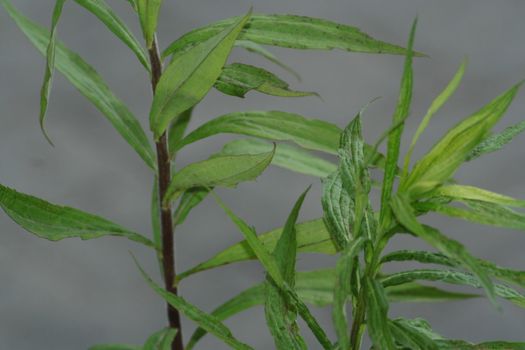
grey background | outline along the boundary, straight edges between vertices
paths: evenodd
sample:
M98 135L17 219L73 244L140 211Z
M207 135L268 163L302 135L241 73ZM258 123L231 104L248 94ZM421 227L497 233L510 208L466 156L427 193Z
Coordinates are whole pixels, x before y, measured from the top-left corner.
M160 26L160 42L165 45L184 32L214 20L244 13L252 3L259 12L293 13L321 17L358 26L375 37L396 43L405 43L412 18L420 19L415 48L431 55L430 59L416 59L414 102L403 149L432 99L453 75L464 55L471 61L462 86L423 136L417 158L449 127L525 76L524 1L475 0L406 0L386 1L370 0L280 1L202 0L182 1L166 0ZM57 203L70 205L108 218L140 232L150 232L149 203L152 176L141 161L98 112L66 80L57 74L46 126L57 146L51 149L41 135L37 121L39 92L44 66L43 60L4 12L0 10L0 182ZM165 325L164 304L144 283L127 253L131 250L154 276L158 277L154 254L139 246L114 237L85 242L74 239L52 244L26 233L1 214L0 225L0 350L74 350L105 342L142 343L147 336ZM279 68L236 49L232 59L260 64L284 76L294 87L319 91L325 102L315 98L285 100L253 94L242 100L212 92L196 110L191 128L225 112L247 109L281 109L331 121L343 127L360 107L376 96L383 96L365 113L365 136L372 143L389 123L398 93L403 58L335 52L307 52L279 49L272 50L302 74L303 83L297 82ZM147 77L133 56L89 14L72 2L67 4L58 34L69 46L83 55L103 76L146 126L150 97ZM394 304L390 315L423 316L432 322L436 331L450 337L476 341L496 339L524 340L525 312L504 302L500 313L483 298L460 303L428 304ZM320 180L272 168L256 181L242 185L236 190L218 191L237 213L263 232L282 225L296 197L310 184L314 185L300 216L304 219L320 217ZM242 238L212 199L206 201L177 232L178 269L182 271ZM523 233L484 227L432 216L427 220L468 245L475 254L518 269L525 266ZM525 137L520 138L504 151L463 167L456 177L462 182L525 198L523 171ZM207 272L187 280L181 289L183 295L207 311L237 292L263 279L263 271L254 261ZM242 313L227 322L237 336L259 349L273 349L273 343L266 330L261 308ZM180 165L205 158L232 137L223 136L197 143L180 153ZM19 9L42 24L49 25L53 0L12 0ZM501 125L522 121L525 102L521 92ZM299 265L302 269L331 265L334 259L314 255L300 257ZM109 1L138 34L136 21L123 0ZM199 349L226 349L222 343L207 335ZM409 238L396 238L391 248L425 246ZM314 310L326 326L330 326L330 309ZM184 334L187 339L195 325L184 319Z

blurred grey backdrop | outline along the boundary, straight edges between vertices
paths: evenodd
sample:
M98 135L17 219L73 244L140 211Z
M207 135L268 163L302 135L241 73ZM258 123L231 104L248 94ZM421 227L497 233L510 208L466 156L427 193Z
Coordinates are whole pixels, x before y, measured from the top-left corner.
M188 30L222 18L244 13L252 4L259 13L291 13L320 17L358 26L375 37L404 45L412 19L420 17L415 47L432 57L415 60L415 87L414 102L403 149L430 102L451 77L465 55L471 61L462 85L425 134L417 158L449 127L525 76L525 2L521 0L492 1L488 0L328 0L322 1L164 0L159 37L163 46ZM58 73L56 78L46 126L57 147L49 147L38 128L38 97L44 66L44 61L2 9L0 15L0 182L24 192L95 213L142 232L150 233L149 204L152 176L142 162L98 112ZM85 242L74 239L53 243L37 238L16 226L2 212L0 222L0 350L80 350L101 342L142 343L148 335L166 325L164 303L148 288L129 257L132 250L151 273L158 277L154 254L123 239L107 238ZM275 53L303 74L301 84L279 68L237 49L231 59L260 64L287 78L295 88L318 91L324 98L280 99L251 93L243 100L212 92L197 109L191 128L225 112L247 109L283 109L345 125L360 107L376 96L383 97L369 108L365 117L365 136L372 143L389 123L397 97L403 58L342 52L315 52L274 49ZM88 13L71 1L67 3L59 29L60 38L86 58L146 125L150 94L147 77L133 55ZM445 336L476 341L497 339L524 340L525 312L504 302L500 313L483 298L460 303L428 304L394 304L391 309L392 316L425 317ZM320 180L272 168L256 181L241 185L238 189L218 191L237 213L263 232L282 225L296 197L309 183L313 185L300 219L320 217ZM213 201L207 200L176 233L179 272L239 240L241 236ZM483 227L432 216L427 220L469 246L476 255L516 268L525 268L525 238L521 232ZM489 155L462 168L456 177L462 182L524 198L525 137L521 137L503 152ZM207 311L265 276L256 262L248 262L201 274L187 280L180 288L183 295ZM235 334L258 349L273 349L273 343L265 327L262 308L255 308L226 321ZM180 165L205 158L232 137L222 136L194 144L180 154ZM12 0L19 9L42 24L49 25L54 0ZM521 93L507 113L502 126L524 119L525 95ZM137 22L124 0L108 0L138 35ZM299 257L301 269L331 265L334 259L313 255ZM207 335L198 349L227 349L222 343ZM412 239L398 238L391 248L422 246ZM315 309L325 325L330 326L330 309ZM195 325L184 319L184 334L187 338Z

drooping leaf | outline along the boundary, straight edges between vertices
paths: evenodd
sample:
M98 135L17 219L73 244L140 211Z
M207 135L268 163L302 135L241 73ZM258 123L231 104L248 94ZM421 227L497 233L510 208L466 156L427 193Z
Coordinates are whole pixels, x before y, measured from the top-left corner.
M41 129L45 137L50 144L52 143L45 129L44 122L49 100L55 66L56 45L57 37L57 27L64 5L67 0L56 0L52 16L51 31L46 51L46 65L43 82L40 94L40 111L39 120Z
M312 253L335 254L336 250L325 225L322 219L319 219L297 224L295 227L297 236L298 253ZM177 278L181 280L196 273L233 263L257 258L247 241L242 241L220 252L208 260L178 275ZM282 233L282 227L257 236L258 239L265 248L269 251L273 250Z
M351 292L351 288L352 284L357 282L352 280L352 274L354 267L354 261L365 241L363 237L359 237L348 244L338 260L336 268L336 281L334 287L334 301L332 311L332 318L337 336L339 347L342 349L349 349L350 347L349 327L346 310L346 304Z
M135 260L135 262L145 280L151 288L171 305L178 310L185 316L195 322L201 327L221 340L228 345L237 350L248 350L252 348L236 339L228 328L217 318L212 315L206 313L201 310L181 297L169 292L165 290L155 283Z
M149 337L146 341L142 349L143 350L170 350L173 342L177 334L178 330L173 328L166 328L162 330L157 332L156 332Z
M270 45L298 49L310 49L325 50L338 49L356 52L393 54L405 54L406 50L401 47L377 40L362 32L358 28L322 19L290 15L271 15L257 14L252 17L238 38L264 45ZM163 53L163 58L181 51L185 51L216 34L236 21L238 17L223 20L192 31L184 35L171 44Z
M154 247L154 243L145 237L139 234L115 224L103 218L69 207L55 205L41 199L25 194L16 191L10 188L0 185L0 206L11 219L28 231L42 238L54 241L76 237L86 240L109 235L114 236L122 236L150 247Z
M161 5L163 1L161 0L135 0L135 3L139 18L142 30L147 47L150 48L152 45L157 27L158 18Z
M205 188L194 188L188 190L184 192L176 209L173 215L173 225L181 225L189 214L191 210L201 203L205 199L209 193L209 190Z
M270 164L303 174L323 178L327 176L336 170L337 166L333 163L295 146L282 143L275 145L275 154ZM236 140L226 143L219 154L226 155L255 154L272 151L273 145L270 143L262 140L254 139L242 139Z
M442 302L447 301L462 300L480 297L481 296L477 294L453 292L435 287L423 285L415 283L406 283L400 285L392 286L385 288L389 302L408 302L412 303L417 302Z
M250 52L258 54L287 71L294 76L297 80L301 81L300 75L293 69L279 60L274 54L262 46L251 41L245 40L237 40L235 44L236 47L240 47Z
M94 15L118 38L135 54L139 61L147 71L150 71L150 64L146 53L143 47L123 21L118 16L104 0L75 0L75 2L86 9Z
M383 278L381 282L384 287L388 287L420 280L433 281L437 281L446 283L470 286L476 288L484 288L477 277L464 272L449 270L415 269L417 270L413 270L400 272L389 275ZM493 287L495 295L508 300L513 303L521 307L525 307L525 296L516 290L507 286L500 284L495 284Z
M392 197L391 206L395 216L401 224L417 236L426 241L426 242L451 258L458 260L464 266L474 273L485 290L491 302L495 303L494 285L483 268L479 264L476 259L471 255L461 243L447 237L437 230L428 226L424 226L418 222L409 201L405 195L398 193L396 196Z
M96 71L83 60L80 56L66 48L62 43L56 42L55 63L57 69L63 73L68 80L89 100L103 113L122 136L137 152L150 168L155 169L155 157L146 135L139 122L122 102L112 92ZM19 13L8 0L1 0L0 2L19 27L39 51L44 55L49 42L49 33L44 29Z
M174 58L163 74L158 84L152 104L150 114L150 128L154 133L155 139L158 139L168 126L172 119L199 103L213 86L219 76L226 61L240 32L250 17L251 13L235 21L232 25L227 27L214 36Z
M485 139L492 128L499 120L503 115L516 95L521 84L516 85L498 97L469 117L465 119L448 131L446 135L422 158L415 164L413 169L407 177L402 179L399 190L410 193L411 198L416 199L427 193L448 180L452 176L462 163L464 163L472 150L484 139Z
M367 326L372 343L379 349L396 349L393 336L391 330L388 326L388 302L385 291L379 282L368 277L365 277L365 282L367 306Z
M165 204L178 198L186 190L199 187L210 188L215 186L230 187L235 187L238 183L253 180L261 174L271 162L275 151L254 155L220 156L191 164L182 169L173 176L170 183L164 198Z
M521 200L479 188L471 186L459 185L453 184L439 187L433 193L432 195L448 197L455 200L471 200L485 202L505 206L518 207L525 208L525 200Z
M392 195L395 178L397 173L401 139L404 127L404 122L410 111L412 97L413 83L413 72L412 65L413 55L412 51L417 23L417 19L413 22L408 42L408 46L401 83L399 96L396 108L392 120L392 125L394 129L390 131L388 135L386 160L381 195L381 203L379 224L381 230L386 230L389 226L391 219L390 199Z
M175 161L176 147L177 143L183 138L185 134L193 113L193 108L191 108L185 111L174 120L170 125L168 133L168 149L171 161Z
M517 124L506 128L501 132L490 136L485 139L480 143L467 155L466 160L470 161L477 158L481 155L497 151L501 149L506 145L512 141L513 139L524 131L525 131L525 120Z
M316 93L290 90L288 84L274 74L262 68L250 65L238 63L234 63L224 67L220 76L214 85L216 89L225 94L243 98L249 92L254 90L264 94L281 97L302 97L316 95Z
M422 120L412 139L412 141L405 157L402 177L407 176L409 165L414 148L419 138L426 128L435 114L455 92L460 84L465 72L467 64L467 60L465 59L452 79L440 94L434 99Z
M332 239L339 250L344 249L353 238L351 227L355 205L348 192L343 188L341 176L339 171L333 174L324 180L323 185L322 205L324 214L323 218Z

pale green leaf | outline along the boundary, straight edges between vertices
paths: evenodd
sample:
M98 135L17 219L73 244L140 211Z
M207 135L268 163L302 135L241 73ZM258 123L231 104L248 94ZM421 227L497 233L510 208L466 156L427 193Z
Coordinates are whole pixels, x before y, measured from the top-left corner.
M198 187L210 188L215 186L230 187L235 187L238 183L253 180L261 174L270 163L274 155L274 151L253 155L221 156L198 162L189 165L174 174L172 178L164 198L165 204L178 198L186 190Z
M334 172L338 168L335 164L295 146L282 143L275 145L275 154L272 160L271 164L286 169L303 174L323 178ZM254 139L242 139L232 141L224 145L220 153L222 155L256 154L271 151L274 146L270 143L262 140Z
M385 290L378 281L374 280L369 277L365 277L364 281L365 281L367 308L367 326L372 343L379 349L391 350L396 349L393 336L389 327L388 326L388 308L389 308Z
M122 102L112 92L96 71L83 60L80 56L66 48L63 44L57 41L55 56L56 68L63 73L68 80L89 100L103 113L122 136L137 152L150 168L155 169L155 156L147 137L139 122ZM49 32L37 25L19 13L8 0L0 0L1 3L23 32L41 53L45 54L49 41Z
M409 149L405 157L402 177L407 176L409 165L414 148L419 138L426 128L435 114L456 91L464 75L468 61L465 59L452 79L440 94L434 99L422 120L412 139Z
M295 226L297 237L298 252L303 253L310 253L335 254L336 250L325 225L322 219L314 220L300 223ZM208 260L182 273L177 276L179 280L186 278L193 274L225 265L257 258L247 241L242 241L220 252ZM282 233L282 227L257 236L258 239L268 252L273 250Z
M146 273L139 264L135 261L142 275L148 284L154 291L185 316L195 322L201 327L221 340L228 345L237 350L248 350L252 348L236 339L228 328L217 318L212 315L206 313L201 310L181 297L167 291L162 288L153 281Z
M242 32L238 39L246 40L260 44L277 46L298 49L310 49L325 50L338 49L356 52L393 54L405 54L406 50L401 47L377 40L359 30L358 28L326 20L308 17L289 15L270 15L258 14L252 16L246 27ZM192 31L184 35L171 44L163 53L163 58L180 51L185 51L216 34L236 21L238 17L223 20Z
M75 2L86 9L94 15L118 38L132 51L147 71L150 71L150 63L147 54L142 46L131 31L106 2L105 0L75 0ZM133 1L130 2L134 5Z
M163 0L135 0L135 3L139 18L142 30L146 43L146 44L149 49L152 45L157 27L158 18L161 5L162 5Z
M289 88L289 84L284 81L272 73L262 68L250 65L238 63L234 63L224 67L220 76L214 85L216 89L225 94L243 98L249 92L254 90L264 94L281 97L302 97L316 95L316 93L291 90Z
M209 193L209 190L205 188L196 188L185 191L181 198L179 203L173 215L173 225L181 225L189 214L191 210L197 206L206 198Z
M155 247L154 243L145 237L139 234L115 224L103 218L69 207L55 205L41 199L25 194L16 191L0 184L0 205L2 208L11 219L28 231L42 238L54 241L76 237L86 240L110 235L113 236L122 236L150 247Z
M203 99L219 77L238 35L250 17L251 12L244 17L239 19L212 37L178 56L173 60L163 74L158 84L152 104L150 114L150 126L156 140L164 133L172 119L194 106Z
M501 132L490 136L485 139L479 144L467 155L466 160L469 161L477 158L481 155L497 151L501 149L506 145L512 141L515 137L525 131L525 120L517 124L506 128Z
M434 196L443 196L448 197L454 200L472 200L485 202L507 206L525 208L525 200L521 200L479 188L471 186L459 185L453 184L451 185L440 186L431 194Z
M142 349L143 350L172 350L172 344L177 334L178 330L173 328L166 328L162 330L157 332L156 332L149 337L146 341Z

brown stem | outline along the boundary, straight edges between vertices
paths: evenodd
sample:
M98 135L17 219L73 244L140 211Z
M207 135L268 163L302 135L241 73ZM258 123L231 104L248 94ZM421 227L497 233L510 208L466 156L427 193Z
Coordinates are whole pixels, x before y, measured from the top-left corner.
M161 211L162 255L165 289L171 293L177 295L177 289L174 282L176 277L174 244L174 231L172 219L172 211L171 204L167 206L163 206L163 199L167 190L171 176L171 170L168 150L166 133L163 133L156 143L158 175L157 173L160 204ZM157 39L155 38L152 46L149 51L151 66L151 84L154 93L162 73L162 63L158 49ZM172 345L172 350L183 350L183 344L180 315L178 310L167 303L167 311L170 328L178 329L176 337Z

